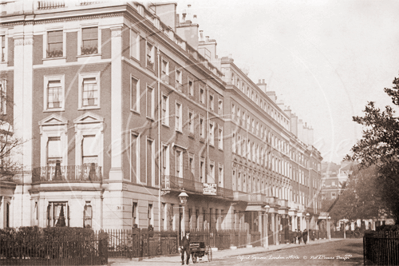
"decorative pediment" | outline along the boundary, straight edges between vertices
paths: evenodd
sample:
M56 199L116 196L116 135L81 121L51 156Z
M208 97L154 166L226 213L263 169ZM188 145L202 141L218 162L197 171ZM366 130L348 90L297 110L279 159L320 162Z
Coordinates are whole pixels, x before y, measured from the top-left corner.
M104 118L98 115L91 112L88 112L84 114L73 120L75 121L72 121L76 124L81 124L98 123L102 123L104 120Z
M39 125L42 126L47 126L62 125L66 125L68 124L68 120L66 118L56 114L53 114L51 115L40 121L39 120Z

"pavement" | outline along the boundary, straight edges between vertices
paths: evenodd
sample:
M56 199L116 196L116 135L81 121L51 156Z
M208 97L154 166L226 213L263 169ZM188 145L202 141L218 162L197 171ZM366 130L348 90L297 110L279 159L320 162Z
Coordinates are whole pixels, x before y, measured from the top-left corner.
M222 259L227 257L231 257L257 254L260 253L270 252L293 248L305 247L305 244L289 244L271 245L267 248L263 247L251 247L232 249L220 250L212 252L212 260ZM172 256L160 256L148 258L145 258L141 260L136 259L120 258L108 258L108 265L116 266L135 265L145 265L165 263L181 263L181 259L180 255L174 255ZM306 246L312 245L316 245L329 242L345 240L342 238L334 238L330 240L326 239L321 239L308 242ZM206 255L204 259L206 262ZM192 263L190 259L190 264Z

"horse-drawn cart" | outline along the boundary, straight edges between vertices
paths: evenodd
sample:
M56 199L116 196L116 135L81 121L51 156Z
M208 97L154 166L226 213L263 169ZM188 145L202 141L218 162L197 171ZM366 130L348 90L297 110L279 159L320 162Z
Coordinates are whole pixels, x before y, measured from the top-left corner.
M206 255L209 263L212 259L212 250L210 246L205 246L205 243L203 242L191 242L190 245L191 254L193 263L196 263L198 258L199 259L202 260L202 257Z

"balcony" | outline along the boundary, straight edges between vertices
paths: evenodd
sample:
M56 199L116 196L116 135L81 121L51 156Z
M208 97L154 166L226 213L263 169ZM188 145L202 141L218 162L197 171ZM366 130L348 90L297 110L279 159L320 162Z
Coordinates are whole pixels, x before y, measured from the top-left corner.
M288 208L288 200L282 199L278 199L278 204L279 204L281 208Z
M234 201L242 201L247 202L248 200L248 194L245 192L238 191L234 191L233 193L233 197Z
M232 199L233 197L233 191L230 189L225 188L221 187L218 187L217 190L217 195L222 197L224 198L228 198Z
M34 168L32 172L32 183L49 182L55 183L76 182L98 182L102 181L102 167L97 165L83 164L85 165L56 166L47 166Z
M203 194L204 192L204 186L202 182L198 182L193 180L183 178L175 176L164 175L162 178L161 183L162 189L166 190L170 190L179 191L184 189L186 192L190 192L198 194ZM230 189L225 188L221 187L217 187L217 193L216 195L224 198L233 199L233 191Z
M180 190L184 189L185 191L192 192L203 193L203 183L192 180L183 178L182 177L165 175L166 176L163 176L161 181L162 189L171 190Z
M248 194L248 202L253 203L258 203L262 204L266 202L266 196L264 194L258 193L250 193L252 194Z

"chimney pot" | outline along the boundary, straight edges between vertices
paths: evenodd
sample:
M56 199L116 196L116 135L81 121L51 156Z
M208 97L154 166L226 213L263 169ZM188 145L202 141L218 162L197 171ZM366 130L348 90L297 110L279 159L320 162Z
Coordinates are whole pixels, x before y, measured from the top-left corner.
M262 79L262 83L265 83L265 79Z
M206 40L208 43L209 40L209 36L206 36Z
M259 78L258 83L261 83L261 79L260 80Z

